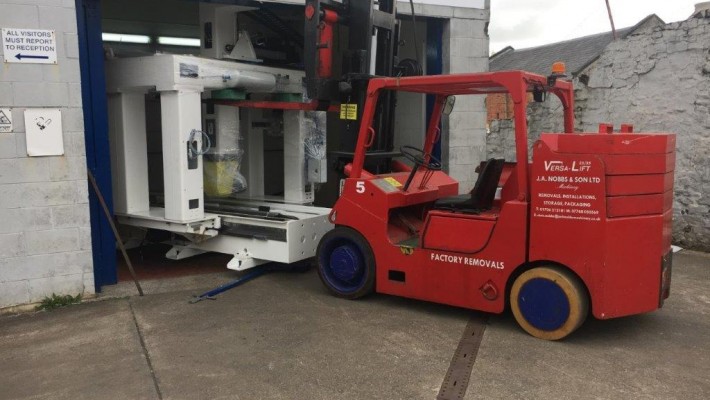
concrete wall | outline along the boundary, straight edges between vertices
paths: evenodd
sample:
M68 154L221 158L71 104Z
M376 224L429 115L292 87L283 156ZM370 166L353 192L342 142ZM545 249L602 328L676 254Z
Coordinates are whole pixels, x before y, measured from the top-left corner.
M579 76L576 82L576 130L596 132L600 122L615 123L617 130L621 123L634 123L637 132L673 132L677 134L677 152L674 212L674 242L684 247L710 252L710 164L708 157L710 150L710 18L689 20L647 29L625 39L610 44L597 61ZM560 132L562 125L561 108L554 98L543 104L534 104L529 109L530 135L535 139L541 131ZM501 155L507 139L511 134L512 122L493 123L487 140L490 154L494 156Z
M449 133L442 135L442 159L445 168L451 176L460 182L460 192L465 193L472 189L476 179L475 167L486 157L486 125L485 96L458 96L454 111L447 117L443 117L444 131ZM487 30L490 14L489 10L463 9L454 8L455 13L445 27L443 42L444 52L444 74L450 74L488 71L488 61L489 41Z
M0 0L0 27L15 28L52 29L57 33L58 65L36 65L6 64L0 60L0 107L12 107L14 133L0 135L0 308L19 304L36 302L52 294L86 294L94 292L84 138L76 16L73 0ZM24 110L29 107L61 108L63 123L65 155L60 157L27 157L25 137Z

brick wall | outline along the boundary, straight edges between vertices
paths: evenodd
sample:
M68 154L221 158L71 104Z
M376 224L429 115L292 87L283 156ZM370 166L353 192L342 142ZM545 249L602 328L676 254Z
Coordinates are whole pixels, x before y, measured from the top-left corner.
M506 94L493 94L486 96L487 121L490 123L495 120L501 120L512 119L514 115L513 108L514 104L510 96Z
M38 0L8 1L0 0L0 27L12 28L51 29L57 32L58 65L18 64L6 64L0 60L0 107L12 108L14 134L0 134L0 308L20 304L36 302L52 294L89 294L94 292L86 169L76 16L74 0ZM24 110L29 107L34 108L48 107L61 109L64 135L65 155L60 157L27 157L25 137ZM0 48L0 59L4 57Z

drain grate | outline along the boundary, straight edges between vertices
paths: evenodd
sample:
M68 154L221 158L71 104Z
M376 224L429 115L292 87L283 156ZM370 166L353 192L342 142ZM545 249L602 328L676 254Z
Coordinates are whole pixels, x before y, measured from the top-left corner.
M452 358L450 365L440 389L437 400L459 400L463 399L469 384L471 374L487 323L487 316L474 314L470 317L457 348Z

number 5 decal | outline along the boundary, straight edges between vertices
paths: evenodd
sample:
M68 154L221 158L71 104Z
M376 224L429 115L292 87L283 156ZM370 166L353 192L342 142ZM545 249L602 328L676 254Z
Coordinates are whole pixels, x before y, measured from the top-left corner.
M356 191L358 194L362 194L365 193L366 190L364 181L358 181L356 184Z

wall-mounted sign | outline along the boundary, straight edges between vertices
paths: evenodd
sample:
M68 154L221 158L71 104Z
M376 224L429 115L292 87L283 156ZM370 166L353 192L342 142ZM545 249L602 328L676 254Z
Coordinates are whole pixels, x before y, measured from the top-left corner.
M4 60L5 63L24 63L47 64L57 64L57 55L56 36L55 31L51 30L21 29L13 28L2 28L2 41Z
M0 133L12 133L13 129L12 114L10 109L6 108L0 108Z
M29 156L55 156L64 154L62 124L61 111L58 109L27 109L25 113L27 152Z

